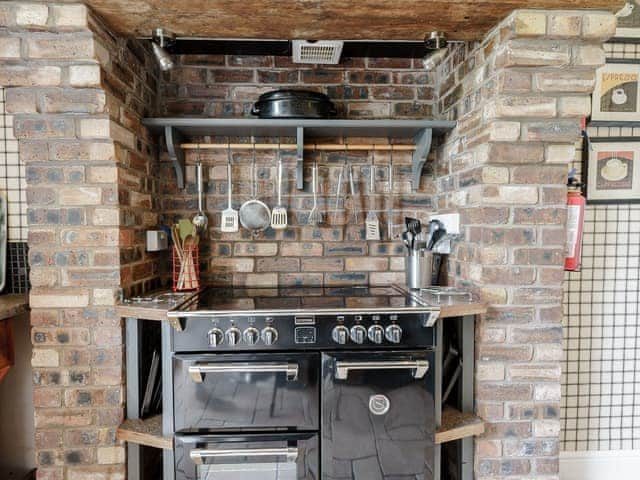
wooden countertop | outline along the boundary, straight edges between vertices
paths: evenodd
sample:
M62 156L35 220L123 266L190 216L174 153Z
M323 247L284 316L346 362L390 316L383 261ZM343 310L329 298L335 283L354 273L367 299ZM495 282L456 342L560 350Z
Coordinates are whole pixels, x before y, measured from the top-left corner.
M146 419L127 419L117 430L116 435L119 440L162 449L173 449L173 437L166 437L162 435L162 415L157 415Z
M0 295L0 320L17 316L27 311L28 309L28 297L24 294L10 294L6 295Z
M447 305L439 305L440 311L439 318L447 318L471 315L477 315L486 313L487 309L486 303L478 302L469 303L467 302L454 302Z

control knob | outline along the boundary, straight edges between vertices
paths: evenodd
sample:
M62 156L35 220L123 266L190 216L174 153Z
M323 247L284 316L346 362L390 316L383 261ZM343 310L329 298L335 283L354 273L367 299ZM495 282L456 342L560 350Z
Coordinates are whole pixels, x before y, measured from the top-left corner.
M274 327L268 326L262 330L261 335L264 344L269 346L275 344L279 335L277 331Z
M214 327L207 333L208 342L211 347L216 347L223 343L224 335L221 329Z
M337 343L343 345L347 343L349 336L349 330L343 325L339 325L334 327L332 331L332 338L336 344Z
M260 337L260 333L256 328L252 327L249 327L243 331L243 338L246 344L251 345L255 345L258 341Z
M385 330L385 336L388 341L392 343L399 344L401 340L402 336L402 329L399 325L395 324L390 324L392 325L387 326Z
M350 337L353 342L357 344L363 344L365 339L367 335L367 331L365 327L361 325L356 325L351 328L350 333Z
M230 327L225 333L226 342L231 346L234 346L240 342L241 336L241 332L238 328L234 327Z
M383 340L384 336L384 330L382 326L376 324L369 326L368 333L368 337L370 341L377 344L381 344Z

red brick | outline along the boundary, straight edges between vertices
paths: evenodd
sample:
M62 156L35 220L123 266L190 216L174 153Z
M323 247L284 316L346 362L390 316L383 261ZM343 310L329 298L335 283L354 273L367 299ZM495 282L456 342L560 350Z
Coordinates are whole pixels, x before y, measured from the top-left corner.
M512 143L504 143L498 142L490 145L489 158L492 163L519 164L527 164L542 163L544 160L544 148L542 144Z
M484 361L526 361L531 360L533 351L531 346L519 345L480 345L477 347L479 358Z
M486 401L516 401L531 400L533 390L531 384L506 384L482 383L477 386L477 396L479 400Z

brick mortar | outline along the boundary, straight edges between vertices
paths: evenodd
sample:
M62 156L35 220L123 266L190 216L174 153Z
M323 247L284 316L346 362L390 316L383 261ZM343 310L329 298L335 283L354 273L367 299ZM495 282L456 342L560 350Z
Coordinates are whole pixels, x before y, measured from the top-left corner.
M561 317L563 246L544 239L544 232L549 228L565 231L564 179L557 175L558 166L566 165L570 159L549 158L548 145L573 145L580 137L571 125L589 112L558 110L564 98L589 96L589 92L580 78L593 72L598 65L576 65L582 45L592 47L613 33L610 15L603 22L609 26L601 31L597 39L577 38L540 42L559 13L519 11L510 16L479 45L463 47L441 66L444 87L440 91L439 109L446 117L459 120L459 125L439 151L436 171L439 175L436 206L443 211L462 210L464 235L456 245L449 266L451 282L475 289L490 304L490 311L477 322L477 411L487 422L487 432L476 444L475 472L478 478L486 479L512 475L522 478L558 478L560 367L562 342ZM534 75L562 72L562 83L551 87L551 91L535 91ZM533 178L532 173L521 170L527 165L536 165L535 189L528 189L525 182L514 189L514 178ZM557 58L542 49L537 57L531 53L553 43L565 58ZM536 29L542 17L544 28L530 38L517 34L518 29ZM593 13L588 12L570 12L582 26ZM520 56L510 49L517 44L528 54ZM493 141L490 135L505 136L506 143ZM536 125L539 131L531 135L531 125ZM522 330L529 324L536 326L528 332Z
M149 114L243 116L262 89L296 85L328 92L349 117L421 118L430 115L460 119L459 126L436 151L417 194L409 193L408 155L394 154L398 224L405 213L425 219L432 210L461 210L464 234L449 262L451 281L474 288L491 305L478 324L478 412L488 421L487 434L476 442L476 473L479 479L505 476L557 478L560 339L559 335L561 278L553 275L561 266L558 241L545 238L545 230L564 230L562 196L548 188L563 186L554 169L566 162L562 148L573 143L572 122L584 114L584 104L566 99L588 96L589 74L601 59L597 45L613 31L612 15L592 12L517 11L494 29L482 43L455 51L441 72L440 85L416 63L376 59L352 60L338 68L292 68L287 59L271 58L227 57L217 66L215 57L182 57L172 74L160 76L147 49L113 36L94 15L49 4L33 30L17 25L19 2L1 2L0 11L9 25L0 36L20 39L19 58L13 41L6 52L11 57L0 72L19 126L21 155L29 168L28 193L32 279L32 332L39 479L122 477L124 450L114 439L114 429L122 419L122 327L112 308L115 293L138 293L157 284L166 267L157 257L144 254L142 233L147 226L194 212L193 166L188 169L188 191L177 192L166 156L154 166L155 144L138 119ZM362 232L343 218L317 236L309 228L293 227L286 235L268 233L255 242L258 253L247 248L254 239L244 233L224 237L216 233L217 216L212 216L212 240L203 246L207 279L237 285L283 282L332 284L401 281L401 256L383 243L362 241ZM209 176L208 208L218 210L225 199L223 174L226 155L208 152L202 156ZM92 45L44 45L48 58L30 60L29 41L63 31L78 39L93 38ZM308 159L331 163L329 177L336 180L336 164L347 159L355 164L355 174L367 174L368 153L310 155ZM263 196L274 197L275 152L261 153ZM242 152L232 152L236 158L236 187L247 199L248 158ZM288 195L296 224L309 209L309 190ZM533 164L549 178L531 190L516 169ZM390 156L376 153L382 191ZM105 95L90 102L64 98L66 93ZM564 76L539 83L540 75L560 71ZM291 169L294 152L283 152L284 161ZM238 272L220 274L226 260ZM370 256L370 266L361 262L364 251ZM376 205L384 224L384 204ZM544 40L565 33L572 38ZM210 65L199 67L185 65L205 61ZM520 187L513 189L516 174L520 175ZM503 282L501 275L510 275L512 282ZM79 106L90 111L72 113ZM189 166L198 159L189 154Z
M139 120L153 112L149 107L157 89L157 69L148 49L113 36L83 5L45 5L46 33L30 30L15 24L20 2L1 2L0 10L9 20L9 32L3 31L0 36L20 39L20 56L3 65L0 81L7 85L7 109L14 114L21 159L26 164L30 235L32 355L36 433L36 459L39 479L121 478L125 475L124 446L115 440L115 430L124 417L123 326L112 307L120 292L139 293L158 284L161 267L160 256L144 253L144 230L157 222L157 206L153 192L157 190L157 168L153 167L154 142ZM42 59L30 59L27 43L40 39L75 41L46 45ZM76 27L60 26L76 22Z

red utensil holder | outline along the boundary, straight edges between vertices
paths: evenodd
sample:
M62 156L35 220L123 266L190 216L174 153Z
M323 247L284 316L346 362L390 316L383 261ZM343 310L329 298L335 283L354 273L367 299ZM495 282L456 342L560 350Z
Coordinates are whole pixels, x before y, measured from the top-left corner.
M191 291L198 290L200 286L199 255L199 248L197 245L186 249L180 253L174 244L172 251L172 288L174 292L181 291Z

